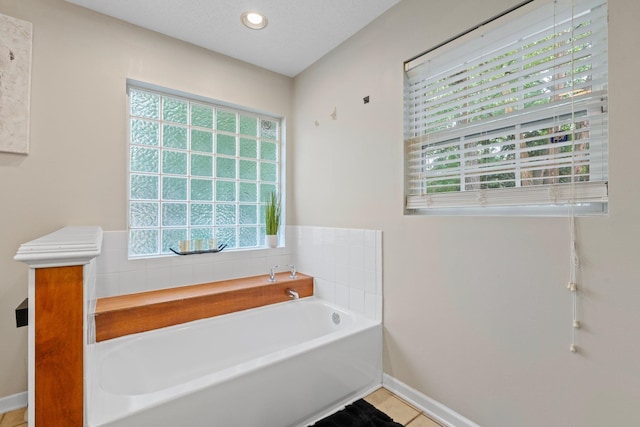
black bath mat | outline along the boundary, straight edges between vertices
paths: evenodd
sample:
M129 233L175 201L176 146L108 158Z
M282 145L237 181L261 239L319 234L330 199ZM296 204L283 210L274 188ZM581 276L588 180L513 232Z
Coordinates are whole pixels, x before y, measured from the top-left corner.
M312 427L402 427L402 425L395 422L388 416L361 398L352 404L348 405L343 409L315 423Z

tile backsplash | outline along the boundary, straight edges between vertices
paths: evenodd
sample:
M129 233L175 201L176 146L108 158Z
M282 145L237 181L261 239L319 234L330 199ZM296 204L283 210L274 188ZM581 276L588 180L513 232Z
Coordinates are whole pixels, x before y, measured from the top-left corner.
M287 228L287 241L292 251L295 263L299 270L314 277L315 281L315 294L324 299L343 307L365 315L370 318L380 320L382 311L382 232L374 230L331 228L325 227L293 226Z
M303 226L286 226L286 247L272 249L264 248L187 256L167 256L143 259L127 259L127 231L104 231L102 253L97 259L97 277L95 290L90 290L90 299L235 278L267 274L273 265L295 264L299 272L313 276L315 280L315 295L343 307L365 315L370 318L380 320L382 311L382 231ZM286 271L285 267L277 271Z

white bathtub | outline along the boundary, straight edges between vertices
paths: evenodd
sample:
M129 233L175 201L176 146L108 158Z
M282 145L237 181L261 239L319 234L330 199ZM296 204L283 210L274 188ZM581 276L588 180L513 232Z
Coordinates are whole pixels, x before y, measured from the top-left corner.
M89 345L87 357L86 416L89 427L106 426L154 427L183 425L209 427L279 427L307 425L333 409L370 391L382 382L382 339L381 324L335 307L319 299L311 297L120 338Z

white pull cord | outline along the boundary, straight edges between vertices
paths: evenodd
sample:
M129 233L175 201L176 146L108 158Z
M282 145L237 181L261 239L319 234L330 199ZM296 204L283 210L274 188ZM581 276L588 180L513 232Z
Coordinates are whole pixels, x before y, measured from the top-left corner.
M577 304L578 292L577 277L579 266L579 258L576 250L575 233L575 219L573 211L573 206L571 206L570 223L570 237L571 243L570 252L570 277L568 285L568 289L572 292L572 329L570 351L574 353L577 352L576 339L577 331L581 326L578 319Z
M578 283L579 259L576 247L576 237L575 214L574 210L575 202L575 139L576 137L575 130L574 89L574 64L574 43L575 41L573 32L575 28L574 18L575 14L574 7L574 0L571 0L571 19L572 23L571 46L571 118L572 118L571 125L572 154L571 161L571 194L569 218L570 238L570 270L568 288L572 293L572 323L571 344L569 349L572 353L576 353L578 349L576 344L577 332L581 325L578 319L578 309L577 305L578 295Z

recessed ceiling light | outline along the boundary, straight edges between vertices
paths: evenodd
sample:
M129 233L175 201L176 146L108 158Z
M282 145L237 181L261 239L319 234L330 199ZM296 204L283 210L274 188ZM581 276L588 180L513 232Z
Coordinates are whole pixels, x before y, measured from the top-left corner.
M268 22L267 17L257 12L244 12L241 16L241 20L244 25L249 28L257 30L265 28Z

